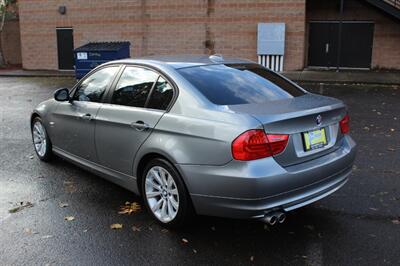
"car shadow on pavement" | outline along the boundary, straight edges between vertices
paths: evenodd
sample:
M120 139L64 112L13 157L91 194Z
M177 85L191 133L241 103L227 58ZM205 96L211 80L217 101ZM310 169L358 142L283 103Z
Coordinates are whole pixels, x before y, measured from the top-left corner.
M122 223L130 233L122 236L122 242L128 242L139 234L145 235L148 237L163 238L162 242L174 247L178 246L194 254L200 253L208 255L197 261L201 263L212 263L214 255L216 261L222 256L226 256L228 261L232 261L236 256L242 260L245 258L251 261L268 256L270 261L293 263L313 260L320 261L320 246L324 238L333 238L335 233L341 234L345 233L338 219L337 214L331 215L330 211L319 208L316 204L288 213L286 221L282 224L271 226L257 220L241 220L204 216L195 216L188 225L181 229L167 230L153 220L149 213L144 208L142 199L131 192L86 171L79 169L73 165L61 159L54 159L51 168L61 168L62 173L68 172L77 177L63 182L65 194L74 201L78 201L82 211L80 215L86 215L97 221L98 227L104 227L113 222ZM118 208L126 201L135 201L143 206L140 212L129 215L118 215ZM76 188L67 188L71 184L75 184ZM112 230L104 231L112 235ZM95 227L91 226L95 230L99 230Z

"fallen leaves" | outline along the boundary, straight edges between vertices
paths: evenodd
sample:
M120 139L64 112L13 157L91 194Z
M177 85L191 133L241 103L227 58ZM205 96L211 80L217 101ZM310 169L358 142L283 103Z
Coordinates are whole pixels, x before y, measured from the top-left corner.
M68 207L70 205L67 203L59 203L59 207L62 208Z
M64 190L68 193L73 193L77 191L77 188L74 182L75 181L70 180L66 180L63 182L64 186Z
M21 202L16 206L13 208L9 209L9 213L15 213L20 211L26 208L30 208L34 206L33 205L31 202L27 201L25 202Z
M118 214L127 214L129 215L137 212L141 210L141 205L136 202L132 202L127 201L123 206L120 206L120 208L118 212Z
M400 225L400 216L399 218L392 220L392 223L396 225Z
M304 227L311 231L314 231L315 227L312 225L305 225Z
M134 226L132 226L132 230L135 232L140 232L141 231L140 227Z
M69 221L74 221L75 219L75 217L73 216L68 216L64 217L64 220Z
M39 234L39 233L35 231L30 228L26 228L25 227L24 232L30 235L35 234Z
M113 223L115 224L111 224L110 227L111 229L116 230L124 228L123 227L123 225L118 223Z

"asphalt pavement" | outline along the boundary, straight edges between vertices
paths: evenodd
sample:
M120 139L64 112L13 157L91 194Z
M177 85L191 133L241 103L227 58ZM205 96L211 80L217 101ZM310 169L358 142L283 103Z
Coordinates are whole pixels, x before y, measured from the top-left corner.
M188 228L176 231L166 230L154 222L144 209L130 214L118 214L119 209L126 201L142 203L141 199L130 192L60 159L45 164L36 158L31 141L29 119L31 110L40 102L50 97L56 88L73 85L74 80L67 77L38 78L26 77L0 77L0 265L184 265L188 264L221 265L396 265L400 265L400 88L396 86L353 86L304 84L313 91L340 98L348 104L351 118L351 133L358 144L358 154L353 173L345 187L323 200L288 214L286 223L271 228L260 222L236 220L208 217L197 217ZM122 228L112 230L110 226L115 223L122 224Z

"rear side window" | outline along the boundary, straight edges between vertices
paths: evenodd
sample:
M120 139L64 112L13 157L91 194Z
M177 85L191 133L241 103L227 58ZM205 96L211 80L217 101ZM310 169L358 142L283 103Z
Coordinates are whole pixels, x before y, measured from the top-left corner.
M147 108L157 109L162 110L166 110L173 97L173 88L165 79L160 76L151 94L148 104Z
M220 105L230 105L256 103L263 103L275 100L291 98L306 94L294 85L272 72L257 65L206 65L208 66L192 67L179 69L178 72L201 92L209 100L215 104Z
M126 67L119 80L112 97L112 103L115 104L136 107L144 107L148 96L150 91L158 77L158 74L150 70L138 67L130 67Z

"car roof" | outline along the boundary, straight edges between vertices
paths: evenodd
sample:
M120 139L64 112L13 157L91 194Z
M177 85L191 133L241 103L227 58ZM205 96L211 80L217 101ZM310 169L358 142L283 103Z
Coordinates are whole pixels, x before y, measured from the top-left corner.
M254 64L254 62L248 60L233 58L225 58L221 55L210 55L212 56L204 55L161 55L159 56L148 56L135 59L125 59L114 61L108 62L111 63L132 64L137 63L143 64L148 63L153 65L156 64L163 64L168 65L176 69L198 66L218 64Z

